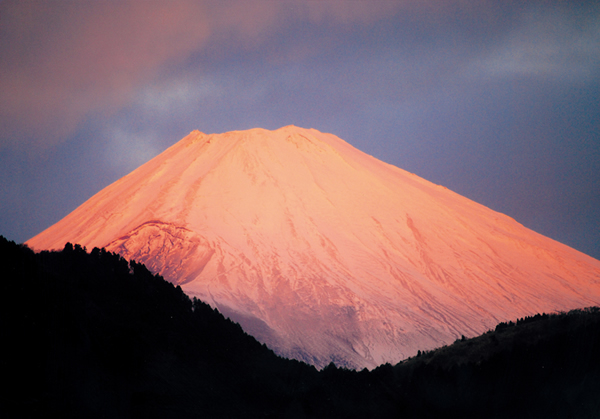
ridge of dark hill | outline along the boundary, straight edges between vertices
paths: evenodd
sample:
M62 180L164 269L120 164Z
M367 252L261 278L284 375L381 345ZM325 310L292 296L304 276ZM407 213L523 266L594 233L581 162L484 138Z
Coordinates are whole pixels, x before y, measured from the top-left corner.
M478 338L459 340L452 345L423 353L394 366L385 364L370 372L339 369L332 364L320 371L301 362L280 358L209 306L197 300L191 300L178 288L151 273L142 265L101 249L86 250L69 244L61 252L36 252L0 237L0 263L3 273L0 283L0 331L2 339L0 374L7 389L0 393L0 417L275 417L376 417L425 418L429 417L544 418L562 417L595 418L600 417L600 311L596 308L524 318L513 324L504 323Z

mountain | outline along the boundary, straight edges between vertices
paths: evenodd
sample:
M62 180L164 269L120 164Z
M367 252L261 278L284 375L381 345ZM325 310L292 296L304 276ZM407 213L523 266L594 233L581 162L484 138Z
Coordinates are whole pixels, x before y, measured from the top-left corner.
M541 312L550 312L600 304L600 261L525 228L516 221L424 179L368 156L332 134L290 126L273 131L261 129L206 135L196 130L161 154L93 196L71 214L25 243L33 249L62 249L67 241L89 247L102 247L145 264L152 271L181 286L187 294L209 303L279 354L323 367L333 361L338 365L359 368L397 362L422 350L440 346L461 337L478 335L502 321Z

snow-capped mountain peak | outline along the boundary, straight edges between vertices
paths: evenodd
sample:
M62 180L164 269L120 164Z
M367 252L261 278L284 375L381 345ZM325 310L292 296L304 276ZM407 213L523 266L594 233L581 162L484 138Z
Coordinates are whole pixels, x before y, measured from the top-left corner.
M444 345L463 335L478 335L501 321L536 313L600 304L600 262L530 230L511 219L419 177L364 154L336 136L291 126L273 131L258 129L208 135L195 131L141 167L98 193L62 220L26 243L35 249L62 248L67 241L91 247L104 247L147 265L173 283L180 284L186 293L212 304L278 353L323 366L334 360L338 365L362 368L400 360L421 350Z

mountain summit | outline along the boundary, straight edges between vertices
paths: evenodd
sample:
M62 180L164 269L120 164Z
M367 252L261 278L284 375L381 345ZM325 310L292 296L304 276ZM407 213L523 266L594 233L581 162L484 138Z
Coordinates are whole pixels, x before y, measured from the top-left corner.
M600 261L532 231L513 220L446 189L365 154L333 135L291 126L272 131L261 129L206 135L196 130L155 158L93 196L65 218L25 243L36 250L61 248L68 242L106 249L138 261L241 324L244 329L282 355L303 360L320 367L331 363L354 368L372 367L385 362L394 363L419 351L447 344L460 336L480 334L499 322L534 314L600 304Z

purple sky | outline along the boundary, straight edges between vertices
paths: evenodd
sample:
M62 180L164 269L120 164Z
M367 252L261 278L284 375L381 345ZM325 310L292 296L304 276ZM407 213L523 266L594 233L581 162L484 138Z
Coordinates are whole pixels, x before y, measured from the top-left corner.
M260 127L274 129L291 124L335 134L359 149L510 216L530 228L600 259L600 7L597 2L557 1L321 1L101 1L4 1L0 3L0 234L21 243L59 220L95 193L170 146L194 129L209 133Z

